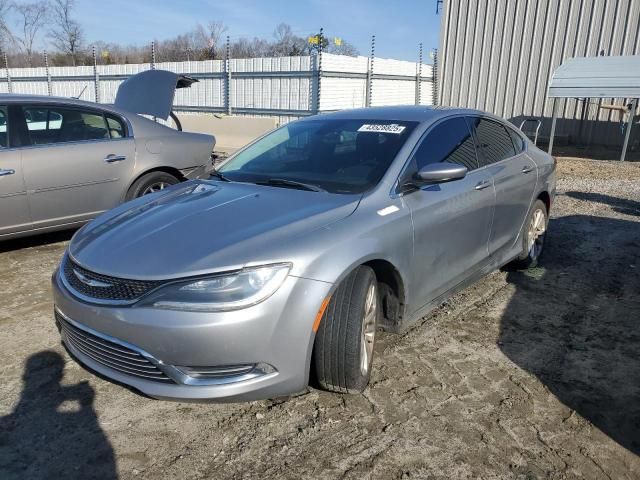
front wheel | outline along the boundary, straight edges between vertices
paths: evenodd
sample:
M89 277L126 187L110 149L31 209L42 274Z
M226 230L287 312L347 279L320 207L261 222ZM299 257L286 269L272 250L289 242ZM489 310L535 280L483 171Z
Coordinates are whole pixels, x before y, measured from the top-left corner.
M344 393L354 393L363 391L369 381L372 363L376 331L380 315L380 306L378 286L375 274L370 267L360 266L346 277L340 284L332 296L323 316L315 339L312 366L315 378L320 387L326 390Z
M533 204L524 227L525 229L522 241L522 253L513 263L518 268L524 269L536 267L543 251L548 223L548 213L546 205L539 199Z

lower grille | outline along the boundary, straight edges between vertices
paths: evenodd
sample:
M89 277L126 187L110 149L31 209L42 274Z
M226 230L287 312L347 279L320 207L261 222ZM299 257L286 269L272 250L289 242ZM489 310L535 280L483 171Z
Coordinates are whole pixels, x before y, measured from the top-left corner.
M55 317L67 344L79 352L104 366L122 373L147 380L166 383L174 383L171 379L154 364L138 352L120 344L102 338L72 324L63 317L56 310Z

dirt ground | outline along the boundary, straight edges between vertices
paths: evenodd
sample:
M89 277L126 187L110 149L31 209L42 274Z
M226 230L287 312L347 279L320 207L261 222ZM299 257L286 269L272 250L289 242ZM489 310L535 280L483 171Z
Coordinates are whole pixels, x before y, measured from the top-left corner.
M58 478L247 478L452 479L463 478L570 479L640 479L640 164L559 159L559 194L552 211L545 254L540 267L527 273L498 271L456 296L403 336L381 335L376 346L372 384L362 395L344 396L313 390L291 398L240 404L190 404L154 401L89 373L71 360L62 347L53 321L49 278L71 235L61 234L0 244L0 374L0 479Z

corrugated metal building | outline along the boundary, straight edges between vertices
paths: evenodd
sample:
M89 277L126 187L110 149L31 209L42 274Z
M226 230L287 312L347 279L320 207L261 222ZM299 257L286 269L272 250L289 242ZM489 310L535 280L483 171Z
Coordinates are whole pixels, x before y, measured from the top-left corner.
M640 55L640 0L444 0L441 23L438 82L439 104L461 106L489 111L512 121L518 126L524 117L536 117L543 120L542 137L549 135L553 100L547 98L548 83L554 70L567 58L603 55ZM609 105L624 105L628 99L569 99L561 102L557 133L572 142L621 146L623 135L623 112L605 107ZM635 138L639 137L636 127Z

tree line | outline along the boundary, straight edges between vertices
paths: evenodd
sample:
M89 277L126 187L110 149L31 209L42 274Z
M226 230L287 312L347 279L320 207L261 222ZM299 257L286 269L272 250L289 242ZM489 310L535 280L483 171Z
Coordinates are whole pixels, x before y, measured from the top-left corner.
M98 64L150 63L152 57L151 41L144 45L126 45L101 41L87 42L84 28L74 15L75 0L41 0L17 3L10 0L0 0L0 50L6 55L10 67L36 67L45 65L43 52L47 51L49 66L62 66L92 65L94 47ZM233 38L229 45L231 58L271 57L308 55L322 46L327 52L347 55L358 55L358 50L347 41L340 39L331 39L317 33L304 36L296 35L290 25L282 23L275 27L272 38ZM190 30L168 39L154 41L155 58L157 62L222 59L226 57L226 39L229 28L218 19L201 24L197 24Z

